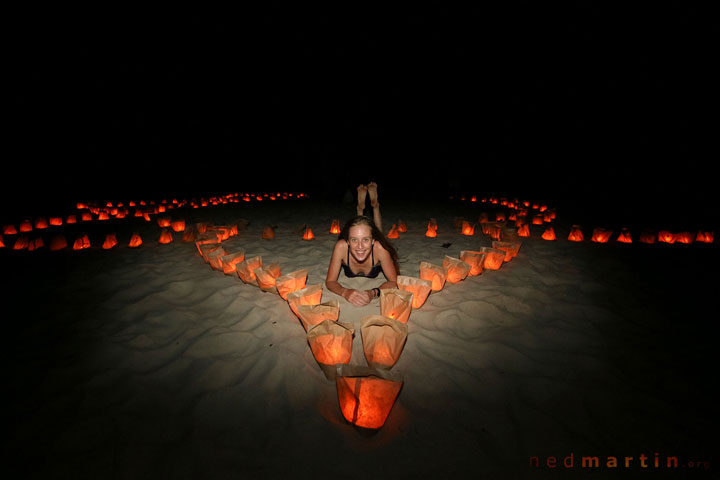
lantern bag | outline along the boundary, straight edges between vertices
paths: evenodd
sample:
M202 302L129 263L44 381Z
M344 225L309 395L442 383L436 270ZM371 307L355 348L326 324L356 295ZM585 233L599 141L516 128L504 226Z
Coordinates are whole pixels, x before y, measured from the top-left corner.
M379 315L372 315L362 319L361 330L364 354L369 366L377 368L391 369L398 360L404 347L407 338L408 328L407 324L397 320Z
M337 367L336 384L340 409L343 416L351 425L369 431L376 431L384 425L402 388L403 380L399 375L373 368L350 365L342 365Z

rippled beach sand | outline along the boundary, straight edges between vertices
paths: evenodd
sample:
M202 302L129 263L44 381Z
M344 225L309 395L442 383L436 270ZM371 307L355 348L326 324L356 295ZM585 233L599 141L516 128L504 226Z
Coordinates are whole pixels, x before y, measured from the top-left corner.
M718 465L696 465L712 461L717 449L715 314L717 243L682 245L567 242L568 226L583 219L565 218L558 212L556 241L541 240L542 226L533 226L515 258L495 270L446 286L409 315L407 343L392 372L403 377L403 387L384 426L372 436L357 431L341 415L335 382L328 380L311 353L302 325L281 297L211 268L177 232L171 244L157 244L160 228L153 222L133 219L86 223L94 246L84 251L16 251L0 248L3 269L5 468L30 478L249 478L316 478L333 474L348 478L552 478L559 473L606 479L644 474L651 478L711 478ZM307 268L307 286L324 282L335 235L329 233L332 219L346 220L354 209L309 198L178 209L169 215L184 217L188 226L201 221L220 226L246 219L247 226L222 243L228 252L244 250L246 258L261 256L264 264L278 262L284 274ZM443 258L492 244L477 228L474 236L462 236L456 226L459 217L476 223L479 213L495 207L456 201L423 206L389 202L383 205L384 231L401 218L409 229L393 242L400 256L401 274L418 277L420 262L442 263ZM352 364L365 365L359 325L365 316L380 314L378 301L359 309L324 289L321 301L340 300L340 321L355 324ZM98 247L106 230L116 229L121 244L108 252ZM608 456L635 458L632 468L602 467ZM654 455L678 457L681 466L674 469L653 466ZM126 242L133 230L142 234L144 246L129 249ZM600 457L600 468L580 468L582 455ZM424 237L429 218L437 218L438 237ZM341 279L368 289L383 280ZM307 224L316 238L305 242L298 233ZM275 227L275 240L260 238L267 224ZM648 455L650 468L638 468L639 455ZM557 457L558 468L548 468L547 457ZM574 468L559 467L572 454Z

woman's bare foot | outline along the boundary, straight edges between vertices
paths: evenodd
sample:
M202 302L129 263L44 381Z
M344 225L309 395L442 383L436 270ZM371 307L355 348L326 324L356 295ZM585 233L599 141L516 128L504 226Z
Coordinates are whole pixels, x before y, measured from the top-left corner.
M357 209L358 215L362 215L365 208L366 196L368 192L368 187L361 185L357 187L358 193L358 200Z
M372 182L368 184L367 189L368 194L370 199L371 206L374 208L378 206L379 204L378 199L377 188L377 184L373 182Z

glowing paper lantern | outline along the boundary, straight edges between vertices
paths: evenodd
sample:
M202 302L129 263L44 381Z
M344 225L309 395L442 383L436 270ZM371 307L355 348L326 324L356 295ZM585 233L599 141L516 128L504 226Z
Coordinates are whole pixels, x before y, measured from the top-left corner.
M82 234L77 237L73 245L73 249L76 250L81 250L86 249L91 247L90 242L88 237L87 234Z
M271 293L278 293L276 287L276 280L281 274L281 269L279 263L274 263L269 266L262 266L253 270L256 277L258 287L262 290Z
M328 302L315 305L301 305L297 306L298 316L306 332L308 332L316 326L325 321L337 321L339 317L339 300L332 300Z
M597 243L607 243L612 235L613 231L599 227L596 227L593 231L592 238L591 236L591 241Z
M402 352L407 338L408 330L407 324L397 320L379 315L371 315L363 319L361 325L361 331L364 354L369 367L388 369L392 368L398 360Z
M160 217L158 217L157 222L158 226L162 228L167 228L171 227L172 222L170 217L164 216Z
M198 244L196 243L199 252L205 263L209 263L211 254L215 253L214 257L215 256L222 256L227 255L227 253L222 245L218 243L212 243Z
M391 229L386 236L386 238L392 239L396 239L399 238L399 233L395 224L394 223Z
M437 237L437 229L438 227L435 219L431 218L428 224L426 233L425 234L426 237L433 238Z
M279 295L286 301L289 293L303 289L306 285L308 271L305 269L301 269L278 277L276 281L276 287Z
M299 314L297 308L301 305L317 305L321 303L321 301L323 290L323 284L315 284L293 292L287 293L287 299L289 306L295 315L299 318Z
M465 279L468 275L471 269L470 265L458 258L454 258L449 256L445 256L442 265L447 272L446 281L455 284Z
M105 239L102 245L102 249L107 250L112 248L116 246L118 243L116 236L114 233L110 233L108 234L107 234Z
M639 241L642 243L650 244L654 244L656 240L656 235L652 232L648 230L646 230L641 233L639 237Z
M63 223L63 221L61 217L50 217L49 220L49 225L52 226L61 226Z
M19 228L19 232L22 233L27 233L32 231L33 229L32 223L28 220L25 220L20 223Z
M704 231L700 230L697 235L696 237L696 241L698 242L707 243L713 243L714 239L714 232L708 231Z
M399 219L397 225L397 231L400 233L405 233L407 232L407 228L406 224L404 220Z
M44 242L41 237L37 237L30 240L27 247L28 251L33 251L38 249L44 246Z
M502 232L503 225L496 222L486 222L480 225L484 234L489 235L492 239L499 240Z
M659 241L664 243L673 244L675 241L675 235L669 231L665 230L663 230L658 233L658 239Z
M432 290L432 281L401 275L397 275L397 283L398 289L408 292L412 294L412 308L417 309L422 307Z
M689 244L693 243L694 239L694 236L689 232L680 232L676 234L675 235L675 241L678 243L685 244Z
M349 423L357 427L370 430L379 430L384 424L401 390L403 383L399 376L383 373L378 369L345 365L337 367L336 384L340 409L343 416Z
M330 234L339 234L341 230L339 222L339 220L335 219L331 222Z
M551 226L547 226L541 237L545 240L549 241L553 241L557 238L555 233L554 230L553 226L549 225Z
M131 236L131 238L129 242L129 247L134 248L140 247L143 244L141 236L137 233L136 233Z
M469 269L468 275L472 276L476 276L482 274L485 255L485 253L477 251L460 251L460 260L470 266L470 271Z
M163 229L159 238L158 243L161 244L166 244L171 243L173 242L173 238L170 230L166 229Z
M399 288L380 289L380 311L382 316L389 318L394 319L403 323L407 323L412 309L413 293Z
M447 278L447 272L443 267L427 262L421 262L420 267L420 278L432 282L432 291L439 291L443 288Z
M186 227L185 220L181 219L175 219L177 220L173 220L171 224L171 228L176 232L184 232Z
M346 323L329 320L325 320L314 327L307 333L307 341L316 360L325 374L327 378L333 378L336 370L336 366L340 364L347 364L351 360L354 329L353 323Z
M222 266L222 272L228 275L236 272L236 265L241 262L245 260L245 253L242 249L241 251L231 253L220 257L220 261Z
M482 247L481 250L485 255L483 263L483 268L491 270L497 270L503 265L506 254L505 251L493 248L486 247Z
M35 229L44 229L48 228L48 224L46 219L41 217L36 219L35 224Z
M3 237L0 233L0 248L6 247L5 246L5 245L3 241Z
M584 238L581 228L579 225L573 225L570 230L568 237L569 242L570 241L581 242L585 239Z
M313 233L310 227L308 226L306 226L303 233L303 240L312 240L315 238Z
M262 256L256 256L249 259L246 259L236 264L236 271L238 276L244 283L257 286L258 285L255 270L262 267Z
M266 226L263 230L261 237L266 240L271 240L275 238L275 234L274 227L270 226Z
M504 260L505 262L509 262L512 258L516 257L519 251L521 244L520 242L500 241L493 241L492 246L493 248L505 251L506 253Z
M462 234L465 235L470 236L474 235L474 233L475 225L470 225L470 223L466 221L463 221L462 230Z
M13 249L16 250L22 250L27 249L27 248L29 244L29 237L26 235L19 235L16 239L15 244L14 242Z
M627 228L623 228L620 233L617 239L618 242L623 243L632 243L632 238L630 232Z
M56 234L52 239L49 247L51 251L56 251L64 249L67 247L67 240L63 234Z
M10 224L3 226L3 234L9 235L13 235L18 233L14 225Z
M192 228L186 228L183 233L182 241L185 242L193 242L197 241L197 239L198 233L195 227L190 227Z

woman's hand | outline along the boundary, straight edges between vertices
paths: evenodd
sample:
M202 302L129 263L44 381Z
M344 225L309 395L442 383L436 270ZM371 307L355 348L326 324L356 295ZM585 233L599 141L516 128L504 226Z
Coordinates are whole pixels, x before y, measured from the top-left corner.
M345 297L348 302L355 306L364 306L370 303L374 296L372 291L367 291L350 289L346 292Z

